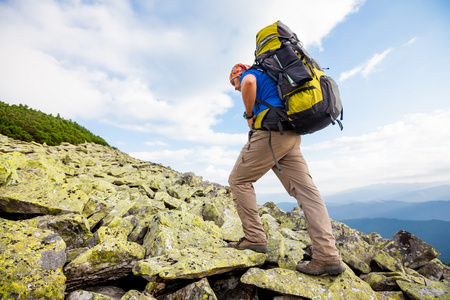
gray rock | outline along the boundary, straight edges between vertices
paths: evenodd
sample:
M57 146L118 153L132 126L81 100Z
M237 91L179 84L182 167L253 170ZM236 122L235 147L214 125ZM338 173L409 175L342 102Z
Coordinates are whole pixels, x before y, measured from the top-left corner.
M383 250L389 253L392 257L398 258L402 261L404 266L414 269L419 268L427 264L432 260L439 257L440 253L431 246L412 234L403 230L396 233L393 237L391 242L386 245Z
M217 300L217 298L209 284L208 279L204 278L199 281L191 284L171 294L165 295L158 297L158 299L163 300L176 300L180 299L199 300Z

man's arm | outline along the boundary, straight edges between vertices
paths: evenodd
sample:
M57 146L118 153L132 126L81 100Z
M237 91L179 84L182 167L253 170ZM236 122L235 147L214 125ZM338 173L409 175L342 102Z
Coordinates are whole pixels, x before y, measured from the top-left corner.
M256 96L257 86L256 82L256 78L253 74L248 74L242 79L241 88L242 96L246 114L248 116L252 115L254 104L255 106ZM254 116L252 119L248 119L248 125L251 130L252 128L253 121L255 118Z

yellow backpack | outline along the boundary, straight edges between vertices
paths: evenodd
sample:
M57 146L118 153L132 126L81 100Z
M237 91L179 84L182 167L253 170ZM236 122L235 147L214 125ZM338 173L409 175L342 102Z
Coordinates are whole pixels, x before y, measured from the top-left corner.
M320 66L308 53L303 47L296 34L280 21L278 21L258 31L256 38L255 64L251 68L263 71L277 83L279 95L285 105L284 109L274 107L260 99L255 99L269 108L258 115L254 125L255 129L277 129L271 125L265 124L265 119L270 110L275 110L282 120L288 120L295 131L300 134L308 134L322 129L337 122L342 130L343 108L337 84L331 77L327 76Z

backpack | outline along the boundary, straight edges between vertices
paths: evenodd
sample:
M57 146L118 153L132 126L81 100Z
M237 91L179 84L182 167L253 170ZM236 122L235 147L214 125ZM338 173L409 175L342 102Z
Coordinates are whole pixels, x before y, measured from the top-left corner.
M256 39L255 62L252 67L265 73L277 83L278 92L285 108L274 107L258 98L256 100L270 108L259 114L254 123L254 129L278 130L284 128L279 121L269 121L268 115L273 115L274 110L278 116L277 120L288 122L295 132L299 134L310 134L337 122L342 131L343 108L337 84L331 77L327 76L316 60L313 59L303 47L296 34L280 21L261 29L257 34Z

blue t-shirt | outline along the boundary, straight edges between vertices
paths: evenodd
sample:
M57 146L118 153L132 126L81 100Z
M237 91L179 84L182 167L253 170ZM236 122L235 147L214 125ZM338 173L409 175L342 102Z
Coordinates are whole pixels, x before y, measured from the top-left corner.
M258 70L253 69L249 69L241 75L240 81L242 82L243 78L250 73L256 77L257 86L257 90L256 97L276 107L284 107L284 106L278 94L277 85L269 76L262 72ZM256 116L261 112L267 109L268 107L256 101L254 106L253 111Z

